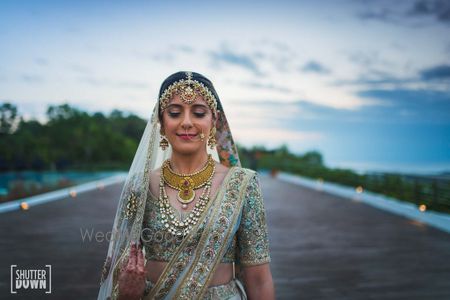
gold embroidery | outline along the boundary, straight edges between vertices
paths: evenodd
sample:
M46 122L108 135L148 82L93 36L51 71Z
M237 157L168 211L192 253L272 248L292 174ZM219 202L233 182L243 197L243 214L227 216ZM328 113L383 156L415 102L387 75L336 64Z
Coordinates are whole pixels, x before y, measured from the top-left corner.
M135 215L137 208L137 197L135 194L135 192L131 191L129 197L128 195L126 210L126 218L131 219Z
M249 177L243 169L240 169L230 181L226 190L225 196L220 198L222 203L216 207L209 223L206 227L208 233L202 235L197 247L204 250L204 256L197 255L192 262L193 267L189 270L176 293L175 297L181 296L192 299L197 298L201 299L205 293L216 269L220 262L216 257L222 257L226 249L222 246L223 241L228 241L233 233L232 226L236 222L242 207L244 197L243 195L247 185ZM196 282L201 282L203 285L194 290L186 288L189 283L187 280L195 274ZM210 265L211 271L206 273L199 272L199 267L203 264ZM225 207L225 203L232 203L236 206L234 211L228 211ZM241 197L235 198L229 196L230 191L238 191ZM218 242L214 240L214 233L219 232L221 236ZM227 227L222 223L226 220L231 220ZM212 254L207 252L212 250Z

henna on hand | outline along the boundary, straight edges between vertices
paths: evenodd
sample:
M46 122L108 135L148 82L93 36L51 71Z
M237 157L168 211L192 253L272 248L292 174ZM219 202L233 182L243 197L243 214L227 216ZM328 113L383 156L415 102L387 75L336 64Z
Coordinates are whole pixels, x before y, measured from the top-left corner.
M146 285L145 279L146 275L144 264L144 258L143 253L141 248L136 245L136 243L132 243L130 249L130 254L127 262L123 266L120 272L119 279L119 299L136 300L140 299L144 292Z

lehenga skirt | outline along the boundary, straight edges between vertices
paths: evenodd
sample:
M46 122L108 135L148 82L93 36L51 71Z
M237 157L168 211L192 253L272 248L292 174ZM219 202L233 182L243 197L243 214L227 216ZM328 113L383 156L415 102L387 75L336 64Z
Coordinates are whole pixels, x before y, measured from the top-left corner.
M236 278L231 280L231 281L227 283L222 285L212 286L208 288L204 296L203 300L247 300L247 296L244 288L241 282ZM153 287L153 283L150 283L150 287Z
M205 300L221 300L225 299L230 300L248 300L243 286L241 282L236 278L230 281L229 283L221 285L209 287L204 297Z

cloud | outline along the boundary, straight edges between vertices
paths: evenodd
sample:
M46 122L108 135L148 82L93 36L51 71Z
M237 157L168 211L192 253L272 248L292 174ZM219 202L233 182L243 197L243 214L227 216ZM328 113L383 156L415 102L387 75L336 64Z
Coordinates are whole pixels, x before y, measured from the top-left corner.
M258 50L254 55L254 57L262 62L267 62L270 66L272 68L280 72L284 73L292 71L295 71L295 60L297 56L297 51L293 49L286 43L273 40L269 39L262 39L254 43L253 47Z
M438 66L437 66L425 69L420 72L421 77L425 80L441 80L450 79L450 65L440 65Z
M210 57L215 64L226 64L231 65L238 66L251 72L256 75L260 75L262 74L257 64L252 56L247 54L240 53L230 50L228 47L224 46L220 50L216 51L212 51L209 53Z
M168 65L174 64L176 61L185 60L186 58L196 54L196 49L190 45L184 44L170 44L166 45L159 49L152 48L151 50L141 49L135 49L130 52L131 56L140 60L149 60L153 62L159 62L164 63Z
M334 121L351 122L366 121L365 116L361 118L360 113L363 112L363 108L355 110L351 110L343 108L337 108L319 104L304 99L290 102L270 101L271 100L263 101L264 100L239 103L242 114L247 110L251 110L255 116L257 113L266 124L269 120L273 121L275 125L286 126L287 122L295 123L301 121ZM367 111L371 110L374 107L368 107Z
M186 45L175 45L170 48L174 50L174 51L178 51L184 53L190 54L195 52L194 48L190 46Z
M446 0L417 0L413 2L405 1L406 2L397 1L379 1L370 3L364 2L365 6L364 11L357 14L357 17L362 20L373 20L398 24L411 25L418 26L426 24L424 23L417 23L417 21L426 21L426 18L446 24L450 24L450 2Z
M328 162L341 160L385 162L401 162L410 163L420 157L435 161L442 157L448 159L448 148L442 149L450 127L450 94L428 90L393 90L369 89L358 93L359 98L375 98L380 105L363 106L353 110L335 108L304 101L297 101L289 103L282 103L278 101L256 101L239 103L239 115L233 110L229 119L235 129L235 136L239 142L246 145L263 144L270 148L285 143L295 151L304 151L318 148L324 155Z
M261 48L261 46L269 47L276 50L276 51L284 53L291 53L294 51L293 50L288 44L279 41L266 38L262 39L261 39L255 42L255 46L259 48Z
M450 94L447 92L423 89L367 89L356 92L356 96L363 99L375 99L377 104L367 106L363 106L352 110L327 106L314 103L305 99L287 103L282 103L278 101L255 101L244 103L238 103L244 113L247 110L252 111L253 115L258 115L263 120L270 120L274 122L272 126L294 126L307 126L313 124L335 124L350 124L354 123L363 124L368 124L374 126L378 124L391 124L395 126L403 124L446 124L450 125Z
M357 92L359 97L376 99L384 102L386 104L371 108L371 113L377 113L383 119L401 122L402 121L416 123L441 123L450 124L450 94L445 91L440 91L421 89L374 89Z
M160 50L159 52L155 52L139 50L133 50L131 54L134 58L136 58L140 60L147 60L166 63L169 64L174 62L176 58L176 54L177 54L175 49L171 47L167 48L169 49Z
M44 82L44 77L40 76L41 75L29 74L23 74L20 76L20 80L24 81L26 83L40 83Z
M450 23L450 2L446 0L417 0L407 14L411 16L431 16L439 21Z
M85 75L92 74L92 70L89 68L85 66L78 64L72 64L68 66L69 69L77 73Z
M250 81L252 82L246 82L241 84L244 86L259 89L271 90L284 93L291 93L292 91L290 88L283 86L271 84L267 84L254 81Z
M38 65L44 66L48 65L48 60L44 58L40 57L38 57L34 59L34 62Z
M81 77L83 78L79 78L79 81L90 85L96 87L104 86L116 88L125 88L140 89L144 89L148 88L148 83L140 81L126 80L113 80L104 78L86 77Z
M301 71L305 72L309 72L321 74L326 74L330 73L330 70L318 62L314 61L308 61L302 68L301 66Z
M392 11L388 9L384 8L380 8L382 9L374 10L368 10L357 14L357 17L363 20L370 20L389 21L393 21L392 16Z
M355 79L347 79L343 80L339 79L333 82L333 85L338 86L360 86L358 85L367 86L380 86L384 85L397 86L404 86L404 85L420 83L421 82L420 78L416 77L406 77L402 78L385 72L373 70L368 70Z
M295 142L316 141L320 140L324 138L324 134L322 132L314 131L304 131L292 129L284 128L262 128L238 128L234 134L238 142L242 144L266 144L270 143L272 145L277 144L281 144L291 142Z
M160 62L171 63L175 61L176 56L175 54L168 51L164 51L166 52L159 53L152 55L151 54L151 59Z
M348 60L353 63L360 66L366 67L375 66L379 67L380 66L392 66L392 63L381 57L379 51L375 50L371 51L350 51L346 53Z
M374 69L369 66L365 71L357 75L355 79L335 80L333 84L337 86L358 86L358 85L375 87L388 86L397 88L413 88L424 87L431 90L437 89L450 91L450 87L446 87L444 81L450 79L450 65L438 65L417 71L417 73L405 76L399 76L386 71ZM368 65L372 65L371 61Z

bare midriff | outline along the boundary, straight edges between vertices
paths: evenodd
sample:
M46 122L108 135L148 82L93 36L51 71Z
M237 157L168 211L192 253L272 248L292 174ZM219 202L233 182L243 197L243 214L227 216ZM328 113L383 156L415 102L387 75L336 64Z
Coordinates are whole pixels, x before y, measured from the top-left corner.
M233 277L233 263L220 263L217 267L209 286L213 286L222 285L227 283L231 281ZM147 261L146 268L147 275L147 279L151 281L152 283L156 283L163 271L167 263L168 262L149 260L151 261Z

